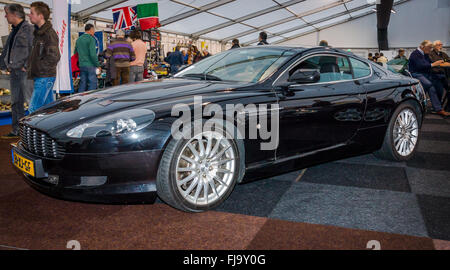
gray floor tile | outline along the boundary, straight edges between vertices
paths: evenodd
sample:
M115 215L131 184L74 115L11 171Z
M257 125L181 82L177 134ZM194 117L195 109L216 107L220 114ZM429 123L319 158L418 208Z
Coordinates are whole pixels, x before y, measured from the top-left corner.
M362 164L382 166L397 167L406 167L406 163L404 162L394 162L376 158L373 154L369 154L365 155L349 158L336 161L338 163Z
M299 171L296 171L280 175L271 177L270 179L284 181L294 182L299 176L301 174L302 170L297 170Z
M410 167L425 169L432 170L441 170L448 171L450 170L450 166L449 162L450 158L450 153L448 154L436 153L432 153L416 152L415 156L410 160L406 162L407 166Z
M309 168L301 179L302 182L356 187L406 192L411 192L411 191L404 169L405 168L367 165L359 164L350 164L328 163L325 164Z
M439 197L426 195L417 195L419 204L424 218L428 233L431 238L450 241L450 198Z
M450 171L438 171L422 169L414 168L407 168L405 169L410 186L413 193L418 194L434 195L435 196L450 197Z
M426 140L441 141L450 142L450 134L445 132L429 132L421 131L420 139L422 140Z
M431 124L428 124L424 123L422 126L421 131L430 132L441 132L450 133L450 125Z
M217 211L227 212L254 216L267 217L271 212L285 192L288 190L292 183L287 181L278 181L270 179L266 179L236 186L229 198L222 204L214 210Z
M418 236L427 236L427 232L415 194L409 193L337 186L301 182L293 184L289 190L285 193L269 217L279 219L317 224L331 225L343 227L394 233Z
M446 154L450 153L450 141L437 141L421 139L419 143L417 151L422 152L435 153L439 153ZM449 136L450 138L450 133Z

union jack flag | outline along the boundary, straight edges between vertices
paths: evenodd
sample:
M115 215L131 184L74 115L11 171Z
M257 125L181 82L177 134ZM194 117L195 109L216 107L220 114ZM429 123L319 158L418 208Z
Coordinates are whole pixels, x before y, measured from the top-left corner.
M112 9L113 14L114 26L114 30L122 29L129 30L134 28L135 23L137 20L137 6L129 6L125 7Z

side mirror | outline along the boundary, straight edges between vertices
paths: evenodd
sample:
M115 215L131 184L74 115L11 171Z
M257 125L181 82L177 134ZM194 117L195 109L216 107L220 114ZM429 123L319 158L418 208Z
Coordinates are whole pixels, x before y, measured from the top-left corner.
M290 76L288 81L300 84L307 83L315 83L319 81L320 79L320 73L317 71L305 71L303 72L299 70L297 70Z

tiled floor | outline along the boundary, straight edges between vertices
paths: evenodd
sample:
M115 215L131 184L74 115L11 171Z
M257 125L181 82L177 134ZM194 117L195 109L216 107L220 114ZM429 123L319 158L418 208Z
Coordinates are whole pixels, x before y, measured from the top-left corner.
M66 249L67 241L78 240L82 249L367 249L368 241L377 240L383 249L450 249L450 121L434 115L426 115L419 152L412 161L396 163L376 159L372 154L329 163L256 182L237 186L226 202L214 211L198 214L189 214L178 211L158 201L153 205L101 205L70 202L53 199L39 193L27 186L20 175L10 165L10 150L8 142L0 141L0 158L2 187L0 191L0 249L7 250L18 248L33 249ZM8 127L0 127L0 132L4 133Z

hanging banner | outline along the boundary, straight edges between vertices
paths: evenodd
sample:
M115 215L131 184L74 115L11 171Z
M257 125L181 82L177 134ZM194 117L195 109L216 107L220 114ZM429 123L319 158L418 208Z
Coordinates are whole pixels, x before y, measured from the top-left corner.
M70 31L71 25L71 7L70 0L65 1L57 0L53 0L53 16L52 21L53 27L57 34L59 38L59 46L61 57L59 62L57 66L57 71L56 80L54 86L54 90L58 93L73 93L72 69L71 68L71 35Z

